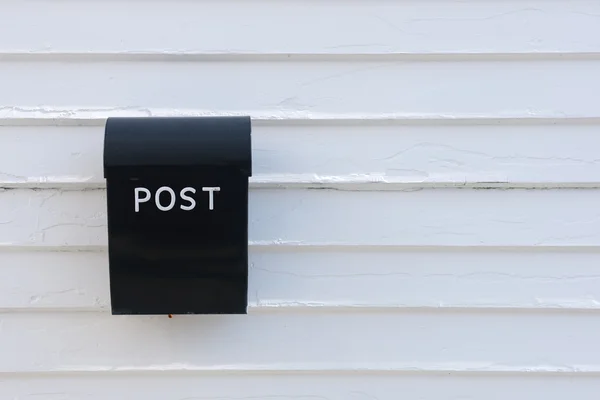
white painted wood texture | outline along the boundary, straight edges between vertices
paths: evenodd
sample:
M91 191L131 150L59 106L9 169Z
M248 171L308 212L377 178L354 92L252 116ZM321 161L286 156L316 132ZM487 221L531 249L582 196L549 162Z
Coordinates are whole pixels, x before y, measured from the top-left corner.
M155 54L188 54L239 53L256 55L290 53L319 54L456 53L522 53L533 55L542 52L599 52L600 27L597 22L600 6L595 0L549 0L468 1L436 0L414 1L365 0L288 1L253 0L250 5L245 0L159 1L71 0L35 1L1 0L4 21L0 26L0 51L30 53L41 52Z
M0 64L0 116L49 114L58 117L74 112L97 114L108 108L126 113L130 108L144 115L163 112L247 113L277 117L314 116L360 116L457 117L512 117L525 118L529 116L576 117L598 117L600 106L596 100L600 89L600 60L571 60L447 61L381 61L365 59L356 61L294 61L280 62L244 61L235 62L153 61L142 64L137 61L6 61Z
M139 374L129 374L122 376L111 374L79 375L76 380L69 376L60 375L41 378L39 374L24 377L14 376L0 376L0 381L8 398L59 399L87 399L94 400L139 398L140 387L145 388L143 399L148 400L181 399L193 400L208 399L253 399L336 400L388 400L397 399L400 392L406 397L428 400L471 398L476 399L503 400L508 398L516 400L530 400L534 395L550 400L563 400L576 394L578 400L596 400L600 384L597 377L590 376L580 377L556 375L542 376L530 373L517 375L513 374L486 375L482 376L447 374L361 374L319 373L294 375L280 373L275 378L267 374L232 374L222 375L212 374L200 375L159 373L147 375Z
M452 250L362 248L353 250L343 248L315 247L311 248L251 246L249 260L249 313L299 311L334 312L341 310L389 311L424 308L442 311L447 308L464 309L495 309L499 308L541 310L552 309L600 310L600 277L597 266L600 262L600 253L595 249L566 250L555 248L536 251L522 249ZM12 251L0 253L0 311L83 311L110 312L107 252L83 252Z
M402 396L422 399L597 398L600 362L597 338L600 304L599 142L600 112L600 3L592 0L428 0L225 1L106 0L0 0L0 335L0 398L52 400L63 399L163 399L392 400ZM240 115L253 117L253 168L250 196L249 316L116 317L110 316L104 180L102 174L103 124L107 116L184 115Z
M264 189L249 192L249 239L251 244L275 246L279 245L398 246L597 246L600 239L600 210L597 206L597 191L581 191L577 189L546 191L524 190L492 190L430 189L414 191L368 191L290 190ZM57 190L8 189L0 193L0 246L39 246L46 247L63 246L94 247L107 245L106 220L106 195L104 190L69 191Z
M137 372L172 369L193 372L212 371L258 371L285 372L362 370L380 372L446 372L515 373L539 370L543 372L583 372L599 374L597 333L600 328L600 320L589 313L532 313L496 310L473 311L467 312L439 312L421 311L401 312L275 313L255 315L191 316L120 317L104 313L6 313L2 318L0 372L83 372L106 371Z
M545 123L530 125L514 123L487 125L476 124L446 125L426 121L424 125L382 124L376 123L357 124L349 122L321 125L276 121L271 124L257 123L252 132L253 170L252 187L270 186L347 187L351 185L371 184L364 188L461 186L542 187L558 187L571 186L594 187L600 184L600 157L596 151L600 123ZM102 161L104 121L93 121L99 126L0 126L0 136L4 145L0 149L0 181L6 187L104 187ZM61 142L61 151L53 152L47 150Z

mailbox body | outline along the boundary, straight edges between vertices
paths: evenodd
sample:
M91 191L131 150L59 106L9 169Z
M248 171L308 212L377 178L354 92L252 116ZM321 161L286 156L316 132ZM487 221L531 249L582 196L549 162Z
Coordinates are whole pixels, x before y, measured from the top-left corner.
M107 196L111 306L113 314L245 314L247 309L248 265L248 179L251 174L251 132L250 119L245 117L200 117L196 118L111 118L106 121L104 159Z

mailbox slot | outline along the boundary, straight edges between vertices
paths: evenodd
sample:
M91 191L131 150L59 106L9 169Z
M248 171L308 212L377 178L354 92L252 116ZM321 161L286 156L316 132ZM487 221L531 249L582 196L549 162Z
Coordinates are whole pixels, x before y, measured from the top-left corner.
M251 175L251 122L249 117L153 117L149 118L109 118L106 123L104 149L104 173L107 189L108 239L111 305L112 314L245 314L247 310L248 264L248 180Z

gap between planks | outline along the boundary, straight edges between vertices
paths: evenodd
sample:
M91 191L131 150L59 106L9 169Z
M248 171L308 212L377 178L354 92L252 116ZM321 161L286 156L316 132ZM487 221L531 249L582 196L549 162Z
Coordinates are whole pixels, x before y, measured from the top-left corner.
M380 363L372 366L351 367L343 365L302 365L298 366L278 365L216 365L209 367L201 367L192 365L178 364L151 365L146 367L130 366L117 367L109 366L85 366L51 370L23 371L0 371L0 377L46 377L70 375L118 376L137 375L213 375L358 375L416 375L420 374L435 375L500 376L570 376L575 377L600 376L600 365L571 366L555 365L510 365L474 363L470 365L419 365L415 363L408 365L390 365Z
M555 125L600 125L600 115L571 115L563 113L545 112L519 112L498 115L492 114L455 114L371 113L360 114L354 113L319 113L290 110L270 110L262 111L252 110L240 111L185 109L163 109L132 107L118 107L80 108L75 106L68 108L55 107L50 105L37 107L21 106L0 106L0 126L104 126L108 117L200 117L223 116L251 116L253 126L271 126L284 128L288 126L397 126L411 125L426 126L469 126Z
M359 52L337 53L318 52L312 53L284 52L199 52L190 50L172 51L155 51L141 50L102 52L35 51L37 50L9 51L0 52L0 62L78 62L82 63L107 62L282 62L350 62L354 61L395 62L504 62L537 61L600 60L600 52L596 51L584 52L578 51L574 52L567 49L562 51L490 52L481 51L469 52Z
M403 181L392 177L378 176L373 176L358 178L344 176L307 178L303 176L289 176L284 178L250 177L249 184L249 190L286 190L329 190L354 192L361 191L407 191L447 189L494 190L525 190L600 189L600 181L594 182L520 182L498 181L481 182L475 181L446 182L442 181L418 182ZM104 181L88 181L75 179L57 180L38 177L19 181L0 181L0 192L8 190L53 190L74 191L93 190L104 191L106 186Z
M349 304L339 303L281 302L271 301L267 303L260 301L249 301L246 314L239 317L278 314L310 314L315 315L330 314L395 314L461 314L511 315L528 314L548 315L565 314L570 315L583 314L597 315L600 311L600 302L587 302L586 304L569 302L548 302L537 305L522 305L502 306L491 304L474 304L470 305L448 304L413 306L405 306L401 304L389 305ZM97 306L78 307L74 306L48 307L0 307L0 314L77 314L81 313L106 315L110 313L110 303ZM114 318L151 318L156 319L169 317L165 315L115 315ZM218 318L218 315L188 314L184 315L173 315L173 318Z
M466 252L487 253L507 252L518 253L600 253L600 245L575 245L511 246L492 246L486 245L456 246L424 245L420 246L410 245L390 245L345 243L347 244L317 242L313 243L275 240L271 241L249 241L248 246L251 252L281 252L286 253L309 252L317 252L321 253L332 252L401 252L405 253L416 252L443 253L462 253ZM107 253L108 249L107 245L73 246L49 246L23 245L0 242L0 252L9 252L28 253L33 252L68 253Z

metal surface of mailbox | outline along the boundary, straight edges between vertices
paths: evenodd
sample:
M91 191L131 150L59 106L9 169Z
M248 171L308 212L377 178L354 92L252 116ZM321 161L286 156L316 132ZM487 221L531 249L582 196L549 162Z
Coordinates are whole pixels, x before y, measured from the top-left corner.
M107 200L111 305L113 314L245 314L247 307L248 265L248 180L251 175L251 122L249 117L153 117L149 118L108 118L105 129L104 156L104 173L107 183Z

